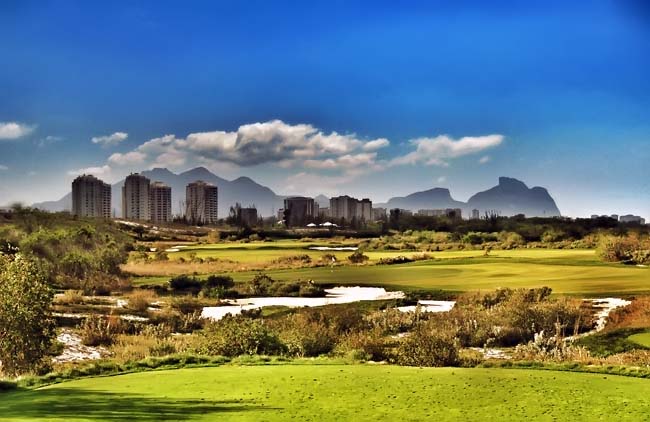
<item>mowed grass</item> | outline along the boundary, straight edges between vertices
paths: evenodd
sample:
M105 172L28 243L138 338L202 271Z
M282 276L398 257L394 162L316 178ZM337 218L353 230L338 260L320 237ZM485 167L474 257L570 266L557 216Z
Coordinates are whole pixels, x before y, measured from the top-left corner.
M644 333L640 333L629 336L627 339L632 342L646 348L650 348L650 332L642 332Z
M597 296L607 294L631 294L646 293L650 291L650 269L599 262L593 250L516 249L516 250L493 251L486 258L481 251L432 252L433 260L421 261L409 264L397 265L331 266L289 269L273 269L264 271L276 280L313 280L317 283L332 285L355 285L384 286L392 289L415 290L445 290L458 292L481 290L492 290L499 287L528 288L546 286L551 287L555 293ZM233 251L226 245L220 248L223 258L235 259L241 254L248 255L250 259L261 256L255 245L245 245L243 250L237 249L235 254L227 255ZM383 257L414 254L419 252L383 251L379 252L365 252L373 261ZM170 277L143 277L135 280L135 284L164 284ZM231 273L235 280L241 282L249 281L257 271L243 271ZM351 253L342 253L342 260Z
M29 391L0 393L0 420L23 421L97 421L114 420L147 421L173 420L178 421L283 421L287 420L322 421L431 421L574 420L586 421L599 420L648 420L650 381L645 379L596 374L510 369L420 368L362 365L281 365L277 366L231 366L148 372L110 377L83 379Z

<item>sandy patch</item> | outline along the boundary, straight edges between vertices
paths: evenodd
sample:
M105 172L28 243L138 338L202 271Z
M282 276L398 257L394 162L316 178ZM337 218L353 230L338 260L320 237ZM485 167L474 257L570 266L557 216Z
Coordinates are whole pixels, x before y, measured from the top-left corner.
M108 351L102 347L92 347L83 345L81 337L70 330L64 328L57 337L58 341L64 344L64 350L60 355L53 358L53 363L62 363L92 360L96 360L108 355Z

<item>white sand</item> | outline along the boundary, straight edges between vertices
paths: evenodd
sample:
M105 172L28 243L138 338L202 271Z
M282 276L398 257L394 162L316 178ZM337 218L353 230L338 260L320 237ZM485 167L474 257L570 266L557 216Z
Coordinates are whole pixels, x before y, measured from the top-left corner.
M108 354L107 350L101 347L92 347L83 345L82 342L81 337L68 329L63 329L61 333L56 337L58 341L64 344L64 349L62 354L53 358L53 362L60 363L100 359Z

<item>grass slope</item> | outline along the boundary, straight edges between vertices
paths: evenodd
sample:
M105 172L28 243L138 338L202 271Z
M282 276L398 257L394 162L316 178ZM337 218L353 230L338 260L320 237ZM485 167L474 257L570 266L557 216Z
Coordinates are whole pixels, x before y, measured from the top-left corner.
M232 366L138 373L112 377L83 379L34 390L0 394L0 420L25 421L78 421L129 420L134 421L185 420L280 421L292 419L317 421L366 420L440 421L469 420L646 420L650 398L647 394L650 380L607 375L512 369L417 368L362 365L351 366L331 365L284 365L280 366Z
M627 339L632 342L646 348L650 348L650 332L642 332L644 333L640 333L629 336Z

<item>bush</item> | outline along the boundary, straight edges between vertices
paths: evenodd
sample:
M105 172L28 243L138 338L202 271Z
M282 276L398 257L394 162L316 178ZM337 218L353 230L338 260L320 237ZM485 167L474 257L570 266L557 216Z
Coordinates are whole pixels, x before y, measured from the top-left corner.
M360 264L365 262L369 260L368 256L363 254L360 250L356 250L352 255L348 256L348 260L352 263L356 264Z
M114 316L104 317L97 315L90 315L85 319L84 323L80 326L82 343L87 346L92 346L109 345L113 343L118 335L125 331L125 327L119 317Z
M48 284L47 276L40 266L19 254L11 258L0 255L0 369L4 374L12 376L35 371L44 364L44 359L51 347L55 334L55 328L50 309L52 304L53 292Z
M624 237L606 236L601 239L597 251L602 260L609 262L620 262L632 264L650 264L650 241L641 241L638 237L630 236Z
M206 280L204 284L204 288L221 288L228 289L234 287L235 284L232 277L228 276L210 275Z
M200 348L201 353L212 355L218 355L232 357L242 355L248 355L265 354L270 355L281 354L283 347L277 335L261 320L227 316L219 321L207 323L202 333L202 338Z
M155 301L157 297L153 291L149 290L140 289L132 292L128 297L127 309L137 312L143 312L147 311L151 303Z
M202 284L200 280L194 277L189 276L185 275L181 275L172 278L169 282L169 286L172 290L177 291L188 291L197 292L201 290Z
M428 323L419 326L404 339L401 342L397 349L397 361L400 365L413 366L440 367L438 366L453 366L459 363L460 342L455 337L453 332L442 330L438 327Z
M61 305L71 305L82 304L84 301L83 291L77 290L67 290L60 296L56 297L55 303Z

